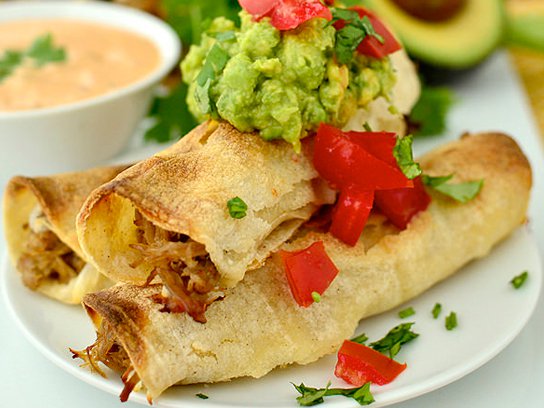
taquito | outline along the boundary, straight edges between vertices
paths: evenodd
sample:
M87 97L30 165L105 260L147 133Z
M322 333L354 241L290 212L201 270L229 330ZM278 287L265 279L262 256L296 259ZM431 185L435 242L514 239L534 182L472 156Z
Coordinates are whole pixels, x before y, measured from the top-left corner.
M233 286L242 279L246 271L260 266L268 256L284 242L323 204L334 202L335 195L318 176L312 165L308 150L309 141L304 142L302 154L296 154L291 145L280 141L267 142L255 134L242 134L229 124L210 121L199 126L170 148L132 167L92 193L82 209L78 219L77 226L81 247L90 261L111 280L143 285L149 279L152 271L158 271L162 280L166 281L174 274L181 273L185 280L174 289L186 297L185 311L202 321L205 305L222 295L221 289ZM235 218L229 213L228 202L236 198L240 199L248 206L244 218Z
M209 305L206 324L197 323L186 314L165 313L151 298L162 291L161 284L144 287L121 285L84 297L84 304L97 329L97 341L79 355L97 369L98 360L117 370L125 371L123 398L140 381L146 389L149 400L156 398L167 388L175 384L219 382L242 376L260 377L276 367L295 363L306 364L337 350L343 340L352 335L360 319L388 310L416 296L453 273L470 261L488 254L491 248L525 221L531 185L531 171L528 161L512 139L502 134L486 133L475 135L467 135L424 156L420 162L425 172L433 176L455 174L454 180L460 182L483 179L484 184L478 196L464 205L430 190L432 201L428 209L417 214L403 232L394 228L378 214L374 214L355 247L346 246L329 234L311 230L282 247L288 250L302 249L317 241L323 241L327 252L340 272L318 302L306 308L298 306L291 294L282 263L273 255L263 267L251 272L219 302Z
M110 285L110 281L87 262L78 242L75 225L76 217L87 196L97 187L113 178L128 166L114 166L36 178L17 176L9 180L4 197L4 213L5 233L9 255L15 267L20 272L23 283L29 288L66 303L80 303L84 294L102 289Z

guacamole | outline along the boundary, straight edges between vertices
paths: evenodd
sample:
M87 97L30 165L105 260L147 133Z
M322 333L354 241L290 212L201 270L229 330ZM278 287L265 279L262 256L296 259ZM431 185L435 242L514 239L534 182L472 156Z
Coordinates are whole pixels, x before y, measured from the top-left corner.
M192 47L181 65L184 82L189 83L188 102L190 110L197 119L204 120L209 117L222 118L243 132L257 131L266 140L283 139L294 145L296 151L300 150L300 139L316 129L322 121L341 128L355 112L380 96L387 97L395 82L395 75L389 58L377 59L355 53L353 59L346 65L339 64L334 57L335 28L320 18L311 19L295 29L281 32L272 26L267 18L257 22L247 12L241 11L241 28L225 18L216 18L203 36L201 44Z

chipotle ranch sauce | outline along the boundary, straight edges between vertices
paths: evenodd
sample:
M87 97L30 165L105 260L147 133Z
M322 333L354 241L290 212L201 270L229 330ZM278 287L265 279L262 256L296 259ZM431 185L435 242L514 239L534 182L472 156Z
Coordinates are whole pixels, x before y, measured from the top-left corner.
M65 61L48 63L41 67L35 67L32 59L28 59L0 83L0 111L18 111L57 106L95 97L125 86L141 79L153 71L159 64L160 57L158 49L151 41L137 34L109 26L83 21L63 19L52 19L48 20L28 20L16 22L0 23L0 59L6 50L25 51L39 37L51 33L53 46L65 48L66 57Z

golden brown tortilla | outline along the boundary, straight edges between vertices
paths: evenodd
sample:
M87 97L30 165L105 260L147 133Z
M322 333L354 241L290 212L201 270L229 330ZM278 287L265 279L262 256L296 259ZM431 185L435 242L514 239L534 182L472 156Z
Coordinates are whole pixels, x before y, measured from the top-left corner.
M123 351L114 365L117 370L132 366L146 388L149 398L155 398L167 388L178 383L218 382L242 376L261 377L276 367L295 363L306 364L336 350L343 340L351 336L360 319L392 308L416 296L453 273L469 261L487 255L493 246L508 235L525 220L531 185L531 171L528 161L513 140L503 134L486 133L477 135L467 135L428 154L420 162L427 173L433 175L456 174L455 181L485 179L483 189L477 197L465 205L435 193L430 207L416 216L404 231L396 232L374 223L368 224L359 243L354 247L348 247L326 233L310 232L284 248L291 250L307 247L310 243L321 240L340 272L320 301L307 308L299 307L293 299L281 263L275 257L269 258L264 266L247 274L239 284L227 293L225 299L209 306L206 324L199 324L185 314L164 313L149 297L162 291L160 284L144 288L128 285L121 285L84 297L84 304L99 330L99 341L90 351L106 345L110 358L118 344Z
M30 221L32 212L43 213L43 228L52 231L58 239L79 257L85 259L78 242L75 226L76 216L85 200L92 190L113 178L128 166L115 166L92 169L85 171L36 178L18 176L11 179L7 186L4 197L4 213L5 233L9 254L13 263L16 267L19 260L28 249L28 243L32 233ZM46 295L67 303L80 303L83 295L91 291L101 290L112 283L90 266L85 266L79 274L68 282L62 283L50 278L43 280L36 289Z

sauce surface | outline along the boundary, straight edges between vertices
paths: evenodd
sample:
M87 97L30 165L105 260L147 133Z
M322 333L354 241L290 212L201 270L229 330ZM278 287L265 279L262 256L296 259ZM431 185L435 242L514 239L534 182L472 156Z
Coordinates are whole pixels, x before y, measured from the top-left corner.
M27 20L0 24L0 59L6 50L24 51L39 37L50 33L55 47L64 47L66 54L66 61L49 63L41 67L36 67L32 60L28 59L0 83L0 111L14 111L29 110L57 106L95 97L125 86L141 79L151 72L159 65L160 55L156 46L149 40L135 33L102 24L70 19L49 19L47 20Z

